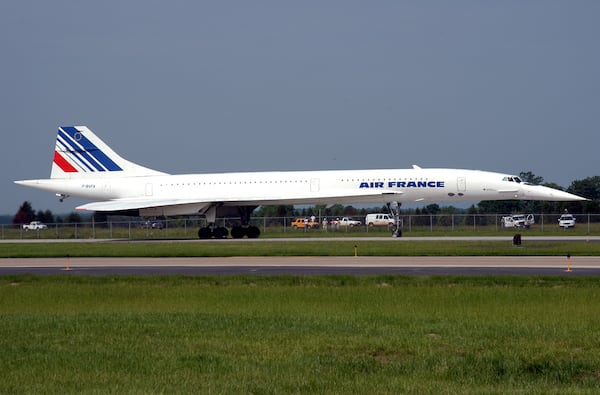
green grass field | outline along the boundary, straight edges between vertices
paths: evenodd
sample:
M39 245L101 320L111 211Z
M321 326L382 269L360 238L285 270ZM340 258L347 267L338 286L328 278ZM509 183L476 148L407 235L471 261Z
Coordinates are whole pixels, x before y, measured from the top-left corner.
M207 256L353 256L356 246L357 255L366 256L501 256L505 255L514 256L538 255L551 256L563 256L569 253L573 255L600 256L600 242L547 242L543 241L529 242L525 241L521 246L513 246L511 241L434 241L396 240L392 239L384 241L368 240L353 241L341 239L334 241L310 241L306 240L289 242L275 241L225 241L221 240L192 242L188 241L158 242L127 242L23 243L4 243L0 245L0 258L43 257L63 257L67 255L74 257L94 257L98 256L117 257L184 257Z
M429 277L382 276L364 277L50 277L19 276L0 278L0 372L0 393L252 393L256 394L309 393L333 394L342 393L597 393L600 389L600 280L595 278Z
M292 393L347 394L446 393L599 394L600 388L600 277L528 277L326 276L322 277L272 276L140 276L0 276L0 393L234 393L269 394ZM105 256L186 256L353 255L355 245L360 255L564 255L600 255L600 242L526 242L518 248L507 242L348 241L334 241L271 242L267 241L151 242L120 242L0 244L0 257Z

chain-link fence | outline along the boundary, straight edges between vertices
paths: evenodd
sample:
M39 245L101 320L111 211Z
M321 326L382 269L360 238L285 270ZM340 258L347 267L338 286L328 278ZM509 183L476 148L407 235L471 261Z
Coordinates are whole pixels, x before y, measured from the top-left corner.
M574 214L576 227L564 228L559 226L560 214L534 214L534 223L519 228L503 220L504 215L496 214L458 214L414 215L401 215L402 232L406 236L449 235L471 234L488 235L506 235L518 232L529 232L533 234L563 234L567 232L580 235L600 234L600 214ZM204 218L187 218L185 219L115 221L47 224L42 228L28 230L22 225L0 225L0 238L6 240L17 239L195 239L198 235L198 228L208 226ZM327 218L326 224L319 216L313 219L320 225L307 229L292 227L292 222L298 217L253 217L250 224L260 228L262 236L281 237L301 236L307 234L314 236L351 234L358 236L381 236L390 234L390 229L386 226L369 227L364 225L364 218L356 217L363 224L356 226L345 226L340 222L341 218ZM217 218L217 226L231 227L240 221L238 219Z

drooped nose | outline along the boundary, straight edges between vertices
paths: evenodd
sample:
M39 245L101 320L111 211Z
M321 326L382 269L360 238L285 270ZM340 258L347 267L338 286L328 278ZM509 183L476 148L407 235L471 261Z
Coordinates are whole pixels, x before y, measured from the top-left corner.
M558 201L584 201L588 199L563 191L556 189L543 186L533 185L523 185L523 192L525 199L537 200Z

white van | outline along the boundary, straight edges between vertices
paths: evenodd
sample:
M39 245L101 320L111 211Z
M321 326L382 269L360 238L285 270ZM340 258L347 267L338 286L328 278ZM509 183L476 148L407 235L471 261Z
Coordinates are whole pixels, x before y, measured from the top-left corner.
M377 226L392 226L395 224L395 220L391 215L387 214L377 213L372 214L367 214L365 220L365 224L370 227Z

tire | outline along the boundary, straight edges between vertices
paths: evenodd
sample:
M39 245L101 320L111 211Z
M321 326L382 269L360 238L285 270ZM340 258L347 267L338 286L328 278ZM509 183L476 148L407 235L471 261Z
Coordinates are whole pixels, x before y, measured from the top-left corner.
M231 233L232 238L236 239L240 239L244 237L246 234L246 229L240 226L237 226L232 228Z
M198 234L199 239L210 239L212 236L212 232L210 228L208 227L204 227L199 229Z
M259 237L261 232L259 228L255 226L249 226L246 230L246 234L249 239L254 239Z
M218 227L213 230L213 235L215 239L224 239L228 237L229 233L229 231L224 227Z

